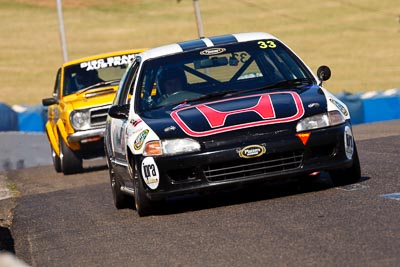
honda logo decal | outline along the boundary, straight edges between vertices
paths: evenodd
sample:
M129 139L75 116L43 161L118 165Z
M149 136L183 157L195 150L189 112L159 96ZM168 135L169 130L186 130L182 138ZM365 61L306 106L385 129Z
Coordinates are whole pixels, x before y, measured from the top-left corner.
M304 108L300 96L295 92L286 91L284 92L278 92L239 97L233 98L185 107L171 112L171 116L174 120L185 133L194 137L200 137L246 128L260 126L270 124L283 123L297 120L304 115ZM274 102L283 97L285 97L285 110L292 108L293 112L289 115L286 110L283 114L277 114L274 106Z

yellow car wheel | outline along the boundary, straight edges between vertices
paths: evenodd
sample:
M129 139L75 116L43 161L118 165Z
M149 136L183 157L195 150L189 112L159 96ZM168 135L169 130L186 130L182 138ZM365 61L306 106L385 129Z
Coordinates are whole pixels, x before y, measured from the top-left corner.
M58 173L62 172L61 163L60 157L58 156L52 147L51 148L51 154L54 168L57 173Z
M82 159L77 153L73 151L67 146L62 138L60 138L60 154L61 168L64 174L72 174L77 173L82 171Z

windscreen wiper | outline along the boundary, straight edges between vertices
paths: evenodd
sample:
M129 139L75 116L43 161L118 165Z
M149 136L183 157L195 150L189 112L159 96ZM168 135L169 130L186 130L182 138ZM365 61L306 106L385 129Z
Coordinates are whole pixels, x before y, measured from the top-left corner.
M283 88L295 86L299 86L312 84L314 80L310 78L298 78L300 79L295 79L282 81L269 85L266 86L266 89L275 88Z
M181 105L197 101L208 99L216 98L220 97L237 92L237 90L230 90L228 91L224 91L216 92L208 94L193 98L187 99L184 100L179 102L166 104L164 105L157 106L157 108L159 108L174 105Z
M266 90L269 89L276 89L292 87L298 87L300 86L312 84L314 80L310 78L299 78L301 79L286 80L264 86L259 88L236 91L231 95L235 95L249 92Z
M186 103L198 101L208 99L216 98L225 96L230 94L240 92L237 90L226 90L228 91L224 91L216 92L204 95L194 98L185 100Z
M109 85L120 81L120 79L113 79L115 80L104 81L94 84L82 89L75 93L82 93L94 88L95 88L105 85Z

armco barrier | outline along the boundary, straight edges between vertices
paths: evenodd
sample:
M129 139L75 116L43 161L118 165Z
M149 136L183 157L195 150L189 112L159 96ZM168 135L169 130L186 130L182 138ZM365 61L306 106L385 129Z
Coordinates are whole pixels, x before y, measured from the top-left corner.
M47 119L47 110L42 105L28 106L20 106L14 105L13 108L17 112L18 116L18 125L20 131L29 132L44 132L45 127L45 123Z
M364 106L359 94L356 95L352 94L343 93L341 94L336 95L341 101L345 103L349 110L351 115L351 119L353 124L360 124L364 122Z
M400 119L400 89L391 89L383 91L375 91L371 92L354 94L346 93L336 94L337 97L348 106L351 116L353 124L357 124L391 120ZM3 103L0 103L0 131L12 131L33 132L44 132L46 120L47 120L47 109L41 105L29 106L12 106L12 108Z
M400 89L391 89L383 91L376 91L359 94L338 94L337 97L347 105L349 109L352 119L353 124L368 123L374 122L391 120L400 119Z
M12 108L7 105L3 103L0 103L0 131L17 131L19 130L18 125L18 114Z
M387 91L383 93L370 97L368 95L360 96L363 100L364 106L364 122L367 123L381 121L391 120L400 118L400 90L395 91Z

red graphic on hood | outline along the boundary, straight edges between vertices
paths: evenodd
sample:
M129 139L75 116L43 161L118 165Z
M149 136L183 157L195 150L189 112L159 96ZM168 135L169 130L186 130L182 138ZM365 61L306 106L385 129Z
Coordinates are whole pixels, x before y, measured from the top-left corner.
M229 115L231 115L246 112L255 112L263 119L270 119L275 118L275 113L272 105L270 95L261 95L257 104L251 107L247 108L230 111L218 111L204 104L201 104L196 107L205 117L209 123L212 128L223 126L226 119Z
M297 120L304 115L304 109L302 101L299 95L295 92L285 91L287 92L278 92L246 96L211 102L204 104L195 105L172 111L171 116L181 129L187 134L194 137L201 137L225 132L234 130L265 125L289 122ZM289 96L291 100L286 104L295 106L296 112L287 116L277 117L274 106L274 102L270 97L275 95L280 95ZM194 117L184 115L188 113L200 115L207 121L209 126L201 131L196 130L188 126ZM250 115L255 113L258 119L255 121L232 123L233 119L228 126L226 121L229 117ZM222 105L225 110L218 110ZM227 107L234 107L226 111ZM238 108L233 108L236 106L241 106ZM244 107L242 105L249 105Z

